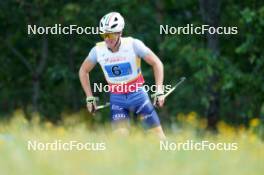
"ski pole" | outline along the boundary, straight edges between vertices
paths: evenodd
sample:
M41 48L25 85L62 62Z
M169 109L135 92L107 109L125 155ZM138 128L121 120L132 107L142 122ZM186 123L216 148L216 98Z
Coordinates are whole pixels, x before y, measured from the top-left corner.
M164 98L165 98L173 92L183 81L185 81L186 78L185 77L181 77L180 81L172 88L167 92L166 93L164 96Z
M185 77L181 77L180 81L173 87L168 91L166 93L164 96L164 98L165 98L171 94L183 81L185 81L186 78ZM110 104L108 101L107 103L103 105L97 106L97 110L99 110L107 107L111 105ZM154 98L155 95L151 95L151 98Z

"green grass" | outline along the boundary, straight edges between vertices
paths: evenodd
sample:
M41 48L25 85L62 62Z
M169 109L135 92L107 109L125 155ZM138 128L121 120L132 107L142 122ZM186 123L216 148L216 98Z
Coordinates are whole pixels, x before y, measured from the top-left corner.
M184 142L188 140L192 140L196 141L207 140L211 142L234 142L238 143L238 149L235 151L187 151L183 150L177 151L161 151L159 141L133 128L130 136L125 138L113 135L109 129L105 127L92 131L82 124L55 126L48 123L44 124L39 124L39 122L28 122L22 118L18 117L9 123L4 123L0 124L0 175L18 175L22 174L31 175L56 175L60 174L67 175L132 175L141 175L149 174L154 175L158 174L201 175L248 175L252 174L257 175L262 175L264 171L264 143L253 134L246 130L237 133L227 132L222 132L216 135L206 133L198 137L194 129L186 128L176 133L167 133L169 142ZM89 151L85 150L79 151L75 150L71 151L30 151L26 148L29 140L35 140L46 143L56 140L60 140L64 143L73 140L81 142L105 142L106 149L103 151Z

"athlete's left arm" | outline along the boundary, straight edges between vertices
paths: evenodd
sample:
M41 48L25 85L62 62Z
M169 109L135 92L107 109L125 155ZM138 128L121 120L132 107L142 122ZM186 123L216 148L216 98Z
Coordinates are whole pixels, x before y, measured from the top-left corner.
M164 69L163 64L157 56L151 50L151 52L147 54L144 56L144 60L150 65L152 66L154 74L156 86L157 86L157 92L162 93L163 93L163 87L164 73ZM164 99L162 96L161 98L159 98L157 106L162 107L164 103Z

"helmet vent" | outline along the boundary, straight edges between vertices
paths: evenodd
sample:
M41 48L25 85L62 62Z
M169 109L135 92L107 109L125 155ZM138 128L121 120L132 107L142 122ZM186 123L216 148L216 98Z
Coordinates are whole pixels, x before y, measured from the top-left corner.
M111 29L115 28L118 24L115 24L111 26Z

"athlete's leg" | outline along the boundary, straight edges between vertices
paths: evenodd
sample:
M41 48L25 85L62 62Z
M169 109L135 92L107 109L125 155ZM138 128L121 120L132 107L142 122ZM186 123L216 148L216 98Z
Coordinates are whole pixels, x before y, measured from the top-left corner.
M166 137L161 126L159 126L152 128L148 129L148 131L151 135L152 134L156 136L161 140L165 140L166 138Z
M125 136L129 135L129 129L130 125L129 120L129 111L124 107L123 100L123 95L117 95L111 94L110 96L111 120L113 131L113 133L116 134L123 136Z
M117 135L124 136L128 136L129 134L129 130L130 124L128 116L124 119L116 120L117 121L112 121L112 123L113 133Z
M139 114L143 124L147 131L149 133L156 136L160 139L162 140L166 138L164 132L160 123L159 117L158 116L152 104L150 102L150 105L148 106L143 107L142 110Z
M135 112L136 114L140 116L140 118L142 121L143 125L149 133L151 133L155 135L160 139L165 139L165 135L161 126L159 118L156 111L149 98L147 94L144 90L140 91L139 91L136 98L139 105L137 105Z

